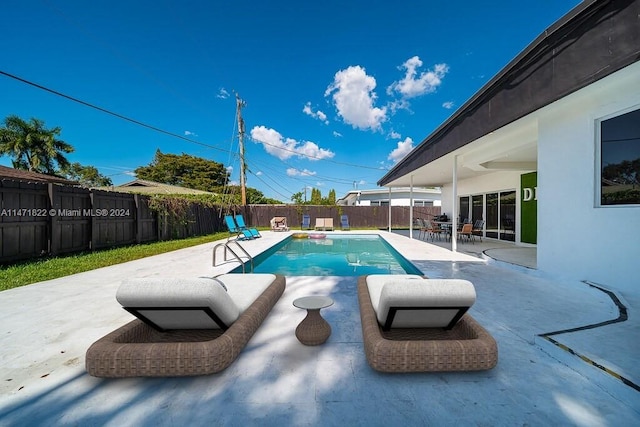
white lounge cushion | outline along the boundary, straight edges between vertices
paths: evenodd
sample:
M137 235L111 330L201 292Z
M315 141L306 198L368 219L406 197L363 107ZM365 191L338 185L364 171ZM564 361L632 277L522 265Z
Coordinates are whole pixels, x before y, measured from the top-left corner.
M227 326L231 325L239 316L241 311L230 295L223 288L218 281L207 278L192 278L188 279L172 278L137 278L123 281L116 294L116 298L123 307L142 308L154 308L154 310L138 310L139 314L143 316L162 329L215 329L220 327L204 310L179 310L179 308L200 307L208 307Z
M448 327L455 318L472 306L476 298L475 288L470 281L455 279L423 279L406 276L389 277L386 281L375 279L372 284L367 277L370 292L377 292L371 295L372 302L379 324L393 328L440 327ZM401 309L393 313L390 308L412 307L417 309ZM388 325L390 314L394 315L392 324ZM443 309L443 307L451 307L451 309Z
M273 274L252 273L254 274L225 274L215 277L226 285L228 294L242 314L271 284L277 277Z
M400 281L407 281L418 280L421 284L424 279L422 276L414 275L405 275L369 275L366 280L373 308L377 314L378 312L379 302L383 286L388 282L397 280Z

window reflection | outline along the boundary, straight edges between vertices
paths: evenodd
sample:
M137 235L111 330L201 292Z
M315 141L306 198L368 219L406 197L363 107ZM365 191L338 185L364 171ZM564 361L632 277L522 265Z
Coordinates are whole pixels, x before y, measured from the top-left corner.
M640 110L636 110L601 122L601 205L615 205L640 204Z

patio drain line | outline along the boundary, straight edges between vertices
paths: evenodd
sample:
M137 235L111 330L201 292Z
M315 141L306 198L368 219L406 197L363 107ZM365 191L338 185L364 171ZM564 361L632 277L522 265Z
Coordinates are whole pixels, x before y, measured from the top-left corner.
M607 294L618 308L619 314L617 318L589 325L546 333L538 335L565 351L580 358L587 363L603 371L619 380L626 385L640 392L640 386L627 378L583 355L577 352L571 348L555 340L550 336L580 331L592 329L612 324L623 322L628 319L627 309L624 305L614 293L591 282L587 281L582 282Z

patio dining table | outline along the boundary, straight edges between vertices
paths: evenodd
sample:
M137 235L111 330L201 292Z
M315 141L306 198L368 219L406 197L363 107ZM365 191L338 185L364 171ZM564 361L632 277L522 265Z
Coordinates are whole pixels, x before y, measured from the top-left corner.
M451 239L452 231L451 233L452 226L452 222L450 221L433 221L433 223L438 225L445 233L447 237L448 241L449 240Z

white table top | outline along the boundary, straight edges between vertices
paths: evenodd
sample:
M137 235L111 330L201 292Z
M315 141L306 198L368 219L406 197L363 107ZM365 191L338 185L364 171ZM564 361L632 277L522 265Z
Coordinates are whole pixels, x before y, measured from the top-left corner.
M304 309L319 309L331 306L334 302L331 298L323 296L305 296L297 299L293 301L293 306Z

